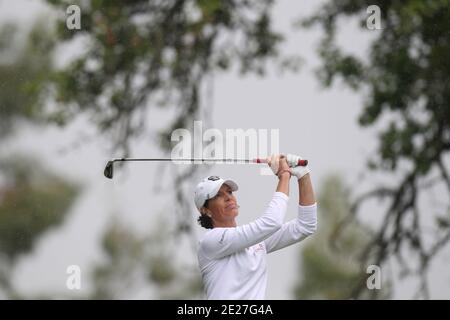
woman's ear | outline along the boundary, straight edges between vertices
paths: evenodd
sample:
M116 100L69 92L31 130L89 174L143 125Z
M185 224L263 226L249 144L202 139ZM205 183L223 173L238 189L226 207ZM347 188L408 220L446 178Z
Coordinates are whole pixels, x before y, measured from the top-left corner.
M208 209L207 209L204 207L201 208L201 213L204 215L206 215L211 218L212 216Z

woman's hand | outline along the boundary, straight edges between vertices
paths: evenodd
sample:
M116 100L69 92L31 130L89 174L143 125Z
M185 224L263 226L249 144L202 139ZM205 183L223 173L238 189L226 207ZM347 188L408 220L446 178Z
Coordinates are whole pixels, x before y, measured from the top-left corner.
M289 187L290 175L291 175L289 166L284 155L277 154L273 154L270 158L267 159L268 164L274 173L279 178L276 190L276 192L281 192L288 196L289 196Z
M297 165L298 161L303 159L301 157L296 155L289 154L286 156L287 162L291 168L291 174L297 177L298 181L299 180L304 176L309 173L310 173L310 169L306 166L299 166Z
M285 156L281 154L274 154L269 158L268 159L268 164L272 170L274 174L278 176L280 179L281 175L285 175L290 177L291 173L290 168L287 161Z

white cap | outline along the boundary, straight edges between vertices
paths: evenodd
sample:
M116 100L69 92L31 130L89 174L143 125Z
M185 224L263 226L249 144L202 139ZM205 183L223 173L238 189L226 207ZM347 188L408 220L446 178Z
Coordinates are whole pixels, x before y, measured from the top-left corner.
M203 206L207 200L212 198L216 196L222 185L225 184L229 186L233 192L238 190L238 185L233 181L228 179L226 180L221 178L217 176L210 176L203 179L197 186L194 193L194 201L196 206L199 211Z

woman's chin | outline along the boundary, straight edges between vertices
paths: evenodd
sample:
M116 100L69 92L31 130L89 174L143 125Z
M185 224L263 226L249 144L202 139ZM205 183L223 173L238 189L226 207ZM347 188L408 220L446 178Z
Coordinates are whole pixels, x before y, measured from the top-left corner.
M231 215L237 216L239 212L237 207L227 210L228 214Z

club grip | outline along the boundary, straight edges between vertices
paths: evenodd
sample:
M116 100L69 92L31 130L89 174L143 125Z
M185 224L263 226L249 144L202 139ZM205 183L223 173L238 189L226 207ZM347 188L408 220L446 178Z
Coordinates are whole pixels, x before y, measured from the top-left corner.
M304 159L300 160L299 160L297 165L300 166L307 166L308 164L308 160ZM259 163L267 163L267 159L258 159L260 158L256 159L255 158L254 162Z

